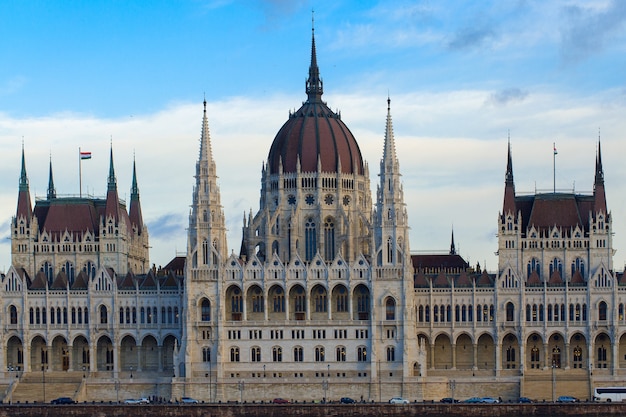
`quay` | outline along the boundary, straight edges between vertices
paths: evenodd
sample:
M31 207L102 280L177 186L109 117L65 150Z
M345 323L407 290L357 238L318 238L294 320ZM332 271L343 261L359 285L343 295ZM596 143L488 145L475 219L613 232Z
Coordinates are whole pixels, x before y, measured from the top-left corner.
M412 403L407 405L375 404L286 404L282 405L270 404L183 404L126 405L103 403L85 403L70 405L28 404L0 404L0 417L293 417L364 417L368 416L385 417L524 417L536 416L541 417L598 417L626 415L626 403L575 403L569 404L547 403L519 404L462 404Z

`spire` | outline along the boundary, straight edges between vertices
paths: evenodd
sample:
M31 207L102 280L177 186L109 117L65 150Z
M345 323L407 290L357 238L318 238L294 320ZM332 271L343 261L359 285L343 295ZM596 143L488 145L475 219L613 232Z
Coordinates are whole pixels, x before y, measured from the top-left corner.
M25 163L25 156L24 145L22 142L22 158L20 178L19 186L17 210L16 211L16 220L23 217L29 226L32 215L32 206L30 197L28 176L27 175Z
M136 163L133 159L133 173L131 191L131 198L129 210L129 217L132 225L136 226L136 230L137 234L141 235L143 228L143 224L141 207L139 197L139 191L137 183L136 168Z
M387 111L386 127L385 136L383 156L383 160L389 165L393 165L397 162L395 146L395 141L393 133L392 117L390 111L390 99L388 95L387 104L388 104Z
M306 82L306 93L308 97L308 102L321 102L321 97L323 93L323 82L320 77L319 67L317 63L314 30L314 19L312 16L312 36L311 59L311 63L309 69L309 76Z
M108 189L109 191L116 190L117 188L116 184L116 180L113 161L113 155L112 146L111 144L110 155L110 163L108 181Z
M602 212L607 214L607 209L605 192L604 183L604 176L601 157L601 149L600 136L598 139L598 146L596 158L595 172L594 189L594 208L595 212Z
M112 217L117 226L119 219L119 199L117 191L116 179L115 174L113 160L113 155L112 146L111 144L110 157L110 162L107 193L106 199L105 218Z
M457 254L456 252L454 238L454 232L452 228L451 240L450 253L448 254L452 255L456 255Z
M50 156L49 171L49 181L47 193L47 198L48 200L56 198L56 193L54 185L53 176L52 165L51 158Z
M505 178L505 190L504 197L503 210L502 214L511 213L515 214L516 210L515 197L515 190L513 172L512 161L511 144L509 135L508 143L507 160L507 164Z
M200 157L199 159L202 160L212 161L212 148L211 144L209 127L207 113L207 102L205 97L203 102L204 108L203 115L201 136Z

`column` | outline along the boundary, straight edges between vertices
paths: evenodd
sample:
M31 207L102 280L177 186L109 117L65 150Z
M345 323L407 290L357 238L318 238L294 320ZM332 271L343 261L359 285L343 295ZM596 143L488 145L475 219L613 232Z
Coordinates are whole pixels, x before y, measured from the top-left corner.
M502 368L501 358L502 356L502 344L498 342L495 345L495 375L498 376L500 375L500 372Z
M570 346L569 342L565 342L565 348L563 353L562 362L562 367L567 370L570 369L571 364L570 363Z
M435 369L435 344L433 343L431 343L430 348L431 369Z
M472 369L475 370L479 369L478 368L477 363L478 365L478 347L477 343L473 343L473 365Z
M452 344L452 369L456 369L456 343L454 344Z
M549 346L548 342L544 342L543 346L544 350L544 369L548 369L552 367L552 359L549 354Z

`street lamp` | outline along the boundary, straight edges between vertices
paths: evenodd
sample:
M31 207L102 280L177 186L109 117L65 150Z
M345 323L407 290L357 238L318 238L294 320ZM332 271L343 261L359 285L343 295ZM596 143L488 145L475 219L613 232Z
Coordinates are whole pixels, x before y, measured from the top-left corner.
M132 381L133 376L132 371L133 371L133 367L131 365L130 368L130 377Z
M86 377L85 373L86 369L86 367L84 366L82 366L83 375L83 379L87 378Z
M554 359L552 362L552 400L554 403L556 396L556 384L555 369L556 365Z
M452 402L454 403L455 394L456 382L455 380L451 380L450 379L449 384L451 391Z
M328 391L329 397L330 395L330 364L327 364L327 383Z

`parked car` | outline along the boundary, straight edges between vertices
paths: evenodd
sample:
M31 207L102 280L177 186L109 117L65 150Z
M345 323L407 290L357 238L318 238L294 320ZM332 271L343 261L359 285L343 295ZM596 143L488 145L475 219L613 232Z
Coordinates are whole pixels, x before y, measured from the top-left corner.
M141 404L141 403L139 399L126 399L125 401L124 399L124 404Z
M340 403L345 404L353 404L357 402L353 399L348 397L343 397L340 399Z
M275 404L289 404L289 400L281 398L275 398L271 401Z
M144 397L138 399L139 404L150 404L150 400L148 398Z
M390 405L391 404L409 404L409 401L406 399L399 397L394 397L389 400Z
M441 403L458 403L459 401L459 400L451 398L452 397L445 397L440 400Z
M496 404L500 402L499 399L492 397L482 397L481 399L481 403L492 404Z
M76 402L69 397L58 397L60 398L53 399L51 402L51 404L73 404Z
M579 401L578 399L572 396L560 396L557 398L557 402L562 403L574 403Z
M520 397L517 402L520 403L531 403L533 402L530 398L524 397Z
M186 404L198 404L199 402L199 401L193 398L189 397L182 397L181 399L181 403Z
M482 398L478 397L472 397L463 401L463 403L480 403L482 402Z

